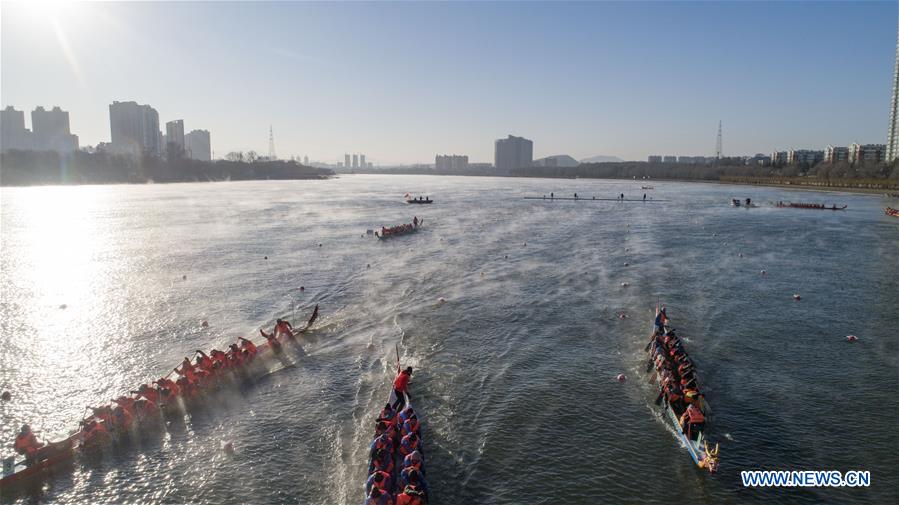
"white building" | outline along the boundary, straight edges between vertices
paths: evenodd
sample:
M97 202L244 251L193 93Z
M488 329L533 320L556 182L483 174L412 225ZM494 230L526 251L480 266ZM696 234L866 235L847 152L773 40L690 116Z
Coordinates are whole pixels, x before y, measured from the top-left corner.
M440 171L464 171L468 169L469 159L467 155L435 155L435 170Z
M494 165L497 170L506 171L531 166L533 161L533 142L525 138L508 135L507 139L499 139L495 141L495 161Z
M189 158L204 161L211 161L211 150L210 133L206 130L194 130L185 135L185 148L186 154Z
M115 101L109 106L110 116L111 144L114 153L136 156L146 153L156 156L161 155L161 137L158 113L155 109L148 105L141 105L134 102L121 102Z

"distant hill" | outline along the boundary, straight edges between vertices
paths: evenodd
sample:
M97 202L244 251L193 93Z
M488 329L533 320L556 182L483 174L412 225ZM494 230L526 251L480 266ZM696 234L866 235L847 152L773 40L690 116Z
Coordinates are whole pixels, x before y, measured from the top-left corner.
M586 158L579 160L580 163L590 163L613 162L623 162L624 160L618 157L614 156L597 155L592 157Z

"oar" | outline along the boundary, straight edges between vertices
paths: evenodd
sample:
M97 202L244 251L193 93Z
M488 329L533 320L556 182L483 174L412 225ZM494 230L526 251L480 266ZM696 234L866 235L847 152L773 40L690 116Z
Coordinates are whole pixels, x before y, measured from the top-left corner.
M656 406L661 404L664 393L662 390L659 394L655 401Z
M319 313L319 306L320 305L316 304L313 312L310 318L302 329L297 332L298 334L306 332L312 325L318 317Z

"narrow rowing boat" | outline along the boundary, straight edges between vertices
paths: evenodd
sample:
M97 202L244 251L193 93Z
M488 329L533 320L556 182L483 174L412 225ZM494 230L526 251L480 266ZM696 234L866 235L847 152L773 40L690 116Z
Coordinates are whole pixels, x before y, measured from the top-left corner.
M667 327L667 315L664 310L657 307L653 330L647 349L649 353L650 365L655 368L653 380L658 380L659 394L655 403L662 405L663 416L672 426L680 442L685 446L696 465L713 473L717 472L719 448L717 444L711 449L706 432L710 414L710 409L700 389L697 373L681 342L674 329Z
M380 240L388 239L394 237L411 234L417 232L423 222L423 218L418 224L411 223L394 226L389 228L383 227L380 232L377 231L373 234Z
M803 209L826 210L845 210L849 205L844 205L839 207L835 204L829 207L823 204L807 203L797 202L784 202L780 201L775 204L776 207L781 208L798 208Z
M899 217L899 210L891 208L892 207L887 207L885 208L884 209L884 213L889 216L895 217Z
M423 443L419 421L420 413L413 409L410 396L406 393L402 393L403 398L398 401L395 389L391 386L387 403L376 419L375 435L370 446L368 473L364 488L366 505L426 505L428 501ZM397 373L400 374L399 354L397 349ZM373 488L380 490L372 494ZM393 407L389 412L387 406Z
M247 384L273 373L272 365L275 357L282 355L282 346L290 338L285 334L280 334L256 347L257 352L250 361L245 361L239 368L223 369L215 377L200 384L190 398L180 395L172 395L165 401L154 402L156 415L135 416L136 433L158 432L165 427L161 420L176 421L205 403L201 400L215 400L214 393L237 384ZM93 436L86 431L90 417L81 421L78 429L61 441L48 443L37 461L15 461L15 456L4 458L2 473L0 477L0 490L7 491L63 469L79 454L96 455L103 449L131 438L133 432L127 430L123 431L105 427L108 421L95 418L91 426L103 426L102 431L94 431L90 433L107 433L101 437ZM317 319L319 312L317 304L314 311L304 327L295 333L300 334L305 333ZM132 392L132 398L139 397ZM174 374L170 373L166 379Z

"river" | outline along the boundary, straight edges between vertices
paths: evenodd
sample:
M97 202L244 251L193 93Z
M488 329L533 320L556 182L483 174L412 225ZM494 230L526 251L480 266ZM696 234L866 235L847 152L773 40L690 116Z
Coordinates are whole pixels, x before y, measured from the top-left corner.
M361 503L373 417L388 395L397 344L403 364L415 367L410 389L422 420L432 504L664 503L896 503L899 498L899 222L879 209L896 201L871 195L690 183L623 181L411 176L343 176L327 181L272 181L128 186L3 188L0 240L0 389L11 391L12 400L0 403L0 443L8 456L18 426L29 422L41 438L60 438L76 427L86 405L96 405L165 374L194 349L222 348L239 336L255 336L283 315L299 326L318 303L322 316L291 357L295 362L153 442L74 465L33 489L3 497L2 502L89 504L120 503ZM715 476L698 470L657 411L643 353L657 299L662 301L698 366L713 411L709 434L721 443L721 468ZM741 485L740 470L870 470L869 488L748 489ZM413 214L425 220L419 233L382 242L365 230L412 220ZM770 204L778 200L847 204L846 211L779 209ZM433 197L434 205L404 205L405 192ZM524 200L552 192L557 196L579 194L581 201ZM733 208L729 199L748 197L761 207ZM641 202L592 201L622 194ZM221 450L225 441L234 442L233 456Z

